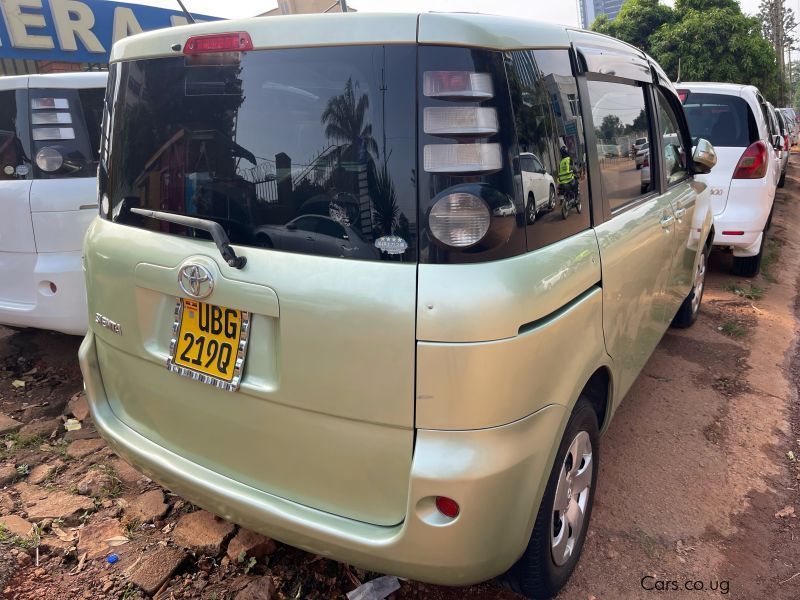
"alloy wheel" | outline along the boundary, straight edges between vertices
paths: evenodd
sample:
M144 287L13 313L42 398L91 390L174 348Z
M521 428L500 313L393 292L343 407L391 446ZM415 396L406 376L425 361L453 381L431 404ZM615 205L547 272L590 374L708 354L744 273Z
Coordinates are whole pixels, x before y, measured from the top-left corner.
M593 472L592 449L591 439L587 431L580 431L573 439L568 448L559 476L553 508L551 539L551 552L554 563L559 566L563 565L570 559L581 535L586 512Z
M694 292L691 303L692 314L696 314L699 309L704 289L704 282L706 271L706 255L703 251L700 255L694 281Z

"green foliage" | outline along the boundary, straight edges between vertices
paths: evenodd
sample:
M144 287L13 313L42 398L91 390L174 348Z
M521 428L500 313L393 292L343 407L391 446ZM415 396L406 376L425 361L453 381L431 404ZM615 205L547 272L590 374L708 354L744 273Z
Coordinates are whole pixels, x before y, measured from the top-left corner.
M626 0L616 20L610 21L602 14L592 26L593 30L616 37L648 52L664 69L671 79L677 80L679 60L681 80L717 81L752 84L758 86L765 95L774 99L777 88L777 60L772 44L764 38L760 19L743 15L737 0L677 0L673 9L654 0Z

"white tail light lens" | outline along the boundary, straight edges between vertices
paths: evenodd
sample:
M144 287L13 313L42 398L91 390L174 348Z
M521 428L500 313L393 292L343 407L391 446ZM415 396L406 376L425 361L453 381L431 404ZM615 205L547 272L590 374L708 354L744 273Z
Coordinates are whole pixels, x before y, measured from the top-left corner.
M488 136L496 134L499 129L497 112L495 108L479 107L429 107L424 109L424 132L431 135L450 136L466 135L471 136Z
M37 113L32 113L31 120L32 125L68 124L72 123L71 113L66 112L41 112Z
M482 199L469 193L453 193L443 197L435 203L430 212L428 220L429 229L433 237L445 245L458 248L465 248L476 244L481 241L488 231L490 224L490 212L488 207Z
M35 98L31 100L31 105L32 109L69 109L69 103L66 98Z
M32 128L32 138L37 141L60 140L70 140L75 139L75 132L73 128L69 127L57 128L59 127Z
M495 143L487 144L448 144L424 145L424 170L433 173L449 173L453 174L474 173L478 174L494 172L502 169L502 158L500 145Z
M35 160L39 169L45 172L50 173L58 171L63 166L63 155L56 149L52 147L43 147L36 155Z
M490 73L477 73L465 71L425 71L423 78L423 92L426 97L441 98L485 100L494 96L492 79Z

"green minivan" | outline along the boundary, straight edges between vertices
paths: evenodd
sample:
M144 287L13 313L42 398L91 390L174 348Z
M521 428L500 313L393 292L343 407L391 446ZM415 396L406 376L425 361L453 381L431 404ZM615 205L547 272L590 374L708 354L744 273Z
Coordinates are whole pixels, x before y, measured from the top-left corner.
M691 141L679 98L658 64L631 46L598 34L518 19L470 14L359 14L259 18L192 25L133 36L114 45L105 101L98 188L100 211L84 242L91 328L79 352L94 423L114 449L153 479L209 511L299 548L374 570L441 584L462 585L497 577L530 598L550 597L566 582L578 559L588 527L598 469L598 437L670 324L686 328L697 318L713 231L707 190L692 178L714 166L714 149L704 140ZM647 183L627 151L641 137L651 140Z

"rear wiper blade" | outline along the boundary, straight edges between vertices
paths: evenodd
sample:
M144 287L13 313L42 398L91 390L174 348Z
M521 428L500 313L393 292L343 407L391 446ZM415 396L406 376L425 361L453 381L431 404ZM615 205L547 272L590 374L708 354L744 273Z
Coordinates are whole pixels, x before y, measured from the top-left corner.
M210 234L226 263L230 266L241 270L247 262L247 258L243 256L237 256L223 227L218 222L185 215L135 208L131 208L130 212L143 216L184 226L191 228L205 231Z

